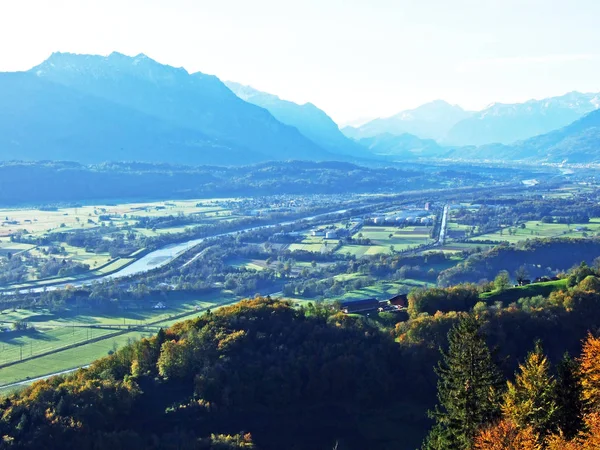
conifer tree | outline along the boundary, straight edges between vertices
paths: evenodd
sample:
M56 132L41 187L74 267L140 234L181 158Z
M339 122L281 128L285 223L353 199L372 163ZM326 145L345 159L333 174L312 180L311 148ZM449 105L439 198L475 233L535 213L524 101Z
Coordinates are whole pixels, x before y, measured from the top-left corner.
M550 364L542 349L540 342L538 340L533 351L529 353L524 364L520 364L514 383L508 382L508 389L505 395L502 407L504 418L510 420L520 428L532 427L534 431L542 438L548 434L553 428L557 407L555 397L555 391L556 381L550 373Z
M497 418L499 414L500 394L502 386L502 379L487 345L479 323L475 317L471 315L462 318L448 333L449 347L447 352L441 350L442 358L436 370L438 377L438 393L439 405L429 415L437 421L422 447L427 450L470 449L473 439L479 428Z
M582 387L579 372L579 367L576 361L569 356L567 352L557 367L556 398L557 407L556 416L556 423L560 431L564 434L566 438L570 439L577 435L581 428L583 423L583 412Z

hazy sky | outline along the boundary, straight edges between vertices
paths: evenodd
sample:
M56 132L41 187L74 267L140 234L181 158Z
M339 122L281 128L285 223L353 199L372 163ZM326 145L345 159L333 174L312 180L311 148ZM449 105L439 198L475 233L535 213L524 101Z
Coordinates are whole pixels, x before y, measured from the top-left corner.
M234 80L300 103L311 101L342 123L355 118L385 116L439 98L473 109L480 109L493 101L512 102L563 94L571 90L600 91L600 0L210 0L0 0L0 71L26 70L42 61L54 51L105 54L116 51L132 55L143 53L163 63L216 75L224 80Z

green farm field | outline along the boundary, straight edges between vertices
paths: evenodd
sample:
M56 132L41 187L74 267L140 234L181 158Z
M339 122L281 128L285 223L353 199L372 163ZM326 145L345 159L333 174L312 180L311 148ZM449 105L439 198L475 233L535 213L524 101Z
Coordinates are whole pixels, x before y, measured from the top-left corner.
M358 300L370 298L385 299L392 297L401 293L406 293L415 288L430 286L433 284L418 280L413 280L407 279L400 282L393 282L381 281L366 287L348 292L335 299L342 300Z
M231 212L213 203L216 201L236 199L201 199L199 200L180 200L139 203L126 203L114 205L106 205L100 204L61 208L51 211L44 211L37 209L15 208L16 209L0 208L0 236L8 236L20 230L25 230L32 234L43 234L55 230L67 231L77 229L87 229L99 226L99 215L106 215L115 216L113 221L116 226L122 225L133 216L142 217L156 217L168 215L189 214L201 214L208 218L228 217ZM88 223L89 219L94 223Z
M180 301L169 301L167 309L154 309L150 308L118 311L113 314L81 313L66 311L59 313L44 311L35 312L23 310L4 312L0 317L1 328L8 328L13 320L21 320L26 321L35 327L35 331L19 332L13 331L0 333L0 365L50 351L55 351L50 355L42 356L6 367L0 369L0 386L88 364L94 360L105 355L116 346L122 346L129 340L154 334L157 327L165 328L176 322L187 319L181 315L192 316L208 308L218 308L220 304L232 302L236 297L219 294L199 299ZM128 327L140 326L144 324L152 324L152 329L127 331ZM97 328L108 325L122 326L123 329ZM60 350L74 344L84 344L75 348ZM105 339L93 342L87 342L100 337Z
M227 264L233 267L240 268L244 268L252 270L264 270L266 266L265 260L257 260L245 258L235 258L237 259L227 260Z
M342 254L350 254L359 257L390 253L392 244L395 251L401 251L431 243L432 241L429 236L430 228L422 226L416 226L403 228L395 227L364 227L352 237L355 239L371 239L371 245L345 244L336 252Z
M298 243L290 244L288 248L291 252L298 251L305 251L317 253L321 252L323 248L323 244L321 243L306 243L302 242L304 243Z
M86 365L97 359L107 355L109 351L125 345L132 340L136 340L155 333L133 331L78 347L62 351L52 354L0 369L0 394L3 392L1 386L8 384L25 380Z
M430 228L425 226L412 226L401 228L402 227L388 226L383 227L375 226L364 226L353 235L353 239L370 239L372 244L366 245L362 245L350 243L345 243L335 252L339 254L349 254L359 258L365 256L371 256L381 254L387 254L391 252L390 246L393 245L395 251L401 251L427 244L432 242L429 236L430 232ZM310 236L310 230L307 230L303 239L300 243L296 243L288 245L288 250L293 251L300 250L312 252L328 252L338 244L339 239L326 239L321 236ZM346 227L343 223L335 223L328 226L335 226L337 229Z
M35 246L30 244L11 242L9 238L5 237L0 239L0 256L7 256L9 253L13 255L18 255L23 252L27 252L32 250Z
M353 255L357 258L364 256L371 247L366 245L345 244L337 250L337 253L346 255L347 254ZM387 250L389 253L389 248Z
M91 339L113 334L114 330L99 329L62 326L63 327L42 328L38 330L25 332L5 332L0 335L0 364L18 361L23 358L37 355L61 348L70 345L84 342ZM4 370L0 368L0 373Z
M172 316L191 311L197 308L205 308L218 303L233 299L222 294L211 294L200 299L178 300L171 299L164 302L168 307L167 309L153 309L154 301L143 307L133 307L133 304L128 307L119 309L113 312L106 312L90 311L84 308L76 310L72 309L55 312L44 310L33 311L29 310L4 310L0 316L0 323L9 324L15 321L26 321L36 327L84 325L92 326L97 325L138 325L149 321L166 320Z
M600 218L593 218L586 224L571 224L543 223L539 221L529 221L525 223L525 228L515 227L511 228L513 234L510 235L507 228L503 230L474 237L469 241L474 242L487 240L502 241L513 243L519 242L528 239L558 237L570 237L579 238L584 237L584 233L589 236L600 233Z
M447 239L461 239L468 235L474 227L467 225L461 224L451 221L447 222ZM476 226L475 229L476 231Z
M293 243L288 246L288 250L292 252L297 251L305 251L317 253L330 251L331 248L332 250L339 241L336 239L326 239L321 236L311 236L307 231L303 239L300 243Z
M358 234L362 233L362 237L370 239L375 245L388 246L393 245L399 249L404 249L410 246L422 245L430 242L429 233L429 228L425 227L416 227L396 228L398 227L363 227L360 232L352 237L357 238Z
M447 225L447 229L450 230L462 231L466 231L471 229L471 225L460 224L456 222L450 221L448 221Z

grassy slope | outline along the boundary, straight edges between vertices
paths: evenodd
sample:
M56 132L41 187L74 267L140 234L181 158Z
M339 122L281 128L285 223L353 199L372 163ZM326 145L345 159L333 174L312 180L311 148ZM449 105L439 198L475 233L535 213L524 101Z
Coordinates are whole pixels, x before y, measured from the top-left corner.
M533 297L538 295L547 296L552 292L558 290L566 289L566 279L565 279L540 283L536 283L524 286L510 288L504 291L495 291L482 293L480 297L488 302L497 301L502 301L505 305L516 301L525 297Z

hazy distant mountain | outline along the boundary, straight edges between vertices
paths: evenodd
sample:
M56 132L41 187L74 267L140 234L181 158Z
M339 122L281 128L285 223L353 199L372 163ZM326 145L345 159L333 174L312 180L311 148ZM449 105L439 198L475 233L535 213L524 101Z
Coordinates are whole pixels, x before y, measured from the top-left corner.
M399 159L427 158L438 157L448 151L442 147L435 141L431 139L421 139L416 136L406 133L398 136L387 133L375 136L361 139L358 142L374 154L380 156L392 156Z
M326 113L311 103L300 105L290 101L282 100L277 96L257 90L252 87L229 81L225 83L236 95L245 101L266 109L280 122L295 127L304 135L323 148L333 153L364 157L369 156L363 148L342 134L337 125Z
M19 157L23 158L68 159L84 162L119 160L163 161L167 162L237 164L257 161L295 159L326 160L336 158L302 135L296 128L281 124L268 111L239 99L216 77L200 73L188 74L185 70L162 65L143 55L132 57L113 52L109 57L55 53L47 60L27 73L2 74L0 81L0 115L3 119L1 140L7 143L0 150L0 158Z
M538 162L557 162L580 163L600 162L600 110L595 110L582 118L565 127L509 145L499 144L491 144L478 147L459 148L452 151L451 157L471 159L506 160L510 161L519 160L528 160Z
M472 115L457 105L452 105L442 100L436 100L413 109L401 112L391 117L375 119L359 127L346 127L341 130L347 136L356 139L360 139L387 133L394 135L400 135L406 133L412 134L421 138L438 139L445 135L456 123Z
M17 73L0 73L0 159L43 160L65 160L89 163L111 160L166 161L191 164L218 163L224 164L232 158L256 161L262 159L250 152L232 148L219 143L200 132L179 127L133 109L50 82L31 73L21 72Z
M359 117L354 119L348 120L345 121L339 124L340 129L348 127L353 128L357 128L375 119L376 117L371 116L369 117Z
M519 159L524 155L529 158L558 162L564 161L572 163L600 162L600 110L596 110L565 127L554 131L519 142L514 145L512 155L514 159Z
M507 144L551 131L565 126L586 114L600 107L600 95L572 92L562 96L538 100L532 100L519 104L503 104L497 103L461 121L452 127L443 139L443 143L453 145L480 145L492 143L502 143Z

